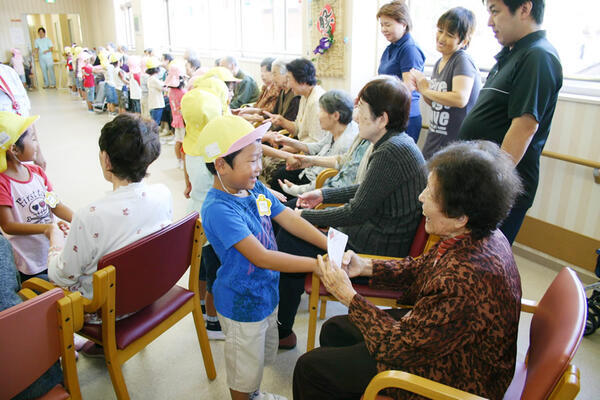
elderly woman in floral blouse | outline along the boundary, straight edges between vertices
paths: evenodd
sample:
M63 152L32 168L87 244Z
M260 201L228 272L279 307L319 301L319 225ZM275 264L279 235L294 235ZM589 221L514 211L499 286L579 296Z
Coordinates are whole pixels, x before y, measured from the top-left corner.
M521 186L511 159L493 143L480 141L456 143L434 155L430 161L427 187L419 196L426 219L426 232L441 236L441 241L421 257L382 261L363 258L350 251L345 254L340 269L320 259L320 272L326 288L350 309L348 315L335 317L324 323L320 337L320 347L304 355L298 360L294 373L294 399L314 399L360 398L370 380L379 372L391 369L402 370L492 399L502 399L514 373L521 294L520 278L508 241L496 227L506 217ZM371 276L370 286L396 290L400 293L397 303L413 305L412 310L381 310L353 290L349 278L357 276ZM408 392L392 389L386 394L398 399L418 398Z

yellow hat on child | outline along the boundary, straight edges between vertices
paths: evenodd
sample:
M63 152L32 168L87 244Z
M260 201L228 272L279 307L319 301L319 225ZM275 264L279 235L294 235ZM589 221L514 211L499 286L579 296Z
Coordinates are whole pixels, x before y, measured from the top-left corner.
M211 93L215 95L220 101L225 114L231 114L228 106L229 100L229 90L226 84L221 80L215 77L211 77L204 79L200 78L196 79L193 83L194 88L202 89Z
M146 69L155 68L157 68L159 65L160 64L158 60L154 57L151 57L147 59L146 64Z
M236 78L228 68L218 66L210 69L203 75L202 74L201 79L212 77L216 77L225 82L238 82L242 80L237 78Z
M23 117L15 113L3 111L4 112L0 112L0 172L4 172L7 168L6 157L6 152L20 137L40 116L35 116Z
M216 159L230 154L242 149L257 140L262 138L264 134L269 128L271 123L267 122L256 128L242 117L231 115L226 115L214 119L209 122L200 133L197 144L205 163L211 163Z
M118 54L114 53L111 53L109 57L109 62L112 63L117 62L119 61L119 57Z
M186 127L186 133L183 142L183 147L184 151L187 155L196 156L202 155L201 149L197 146L200 133L209 121L222 115L223 111L220 100L213 94L207 91L200 89L193 89L188 92L182 97L181 104L181 113L184 119Z

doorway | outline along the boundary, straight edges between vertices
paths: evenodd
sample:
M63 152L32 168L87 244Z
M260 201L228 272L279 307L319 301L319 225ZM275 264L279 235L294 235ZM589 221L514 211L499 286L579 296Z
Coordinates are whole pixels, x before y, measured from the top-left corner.
M64 48L75 43L79 45L83 42L79 14L28 14L26 18L30 41L30 47L32 60L35 47L34 43L38 36L37 31L40 27L44 27L46 31L46 36L53 42L53 51L54 69L56 80L57 88L66 88L68 85L68 74L66 68L66 60L64 54ZM40 88L43 86L43 81L42 72L38 61L34 61L33 78L35 87Z

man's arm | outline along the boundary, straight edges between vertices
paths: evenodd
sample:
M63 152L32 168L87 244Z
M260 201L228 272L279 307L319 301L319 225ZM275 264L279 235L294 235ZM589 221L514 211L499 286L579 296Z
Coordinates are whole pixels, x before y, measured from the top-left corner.
M531 114L524 114L521 116L513 119L502 143L501 148L511 156L516 166L520 162L538 128L538 123Z

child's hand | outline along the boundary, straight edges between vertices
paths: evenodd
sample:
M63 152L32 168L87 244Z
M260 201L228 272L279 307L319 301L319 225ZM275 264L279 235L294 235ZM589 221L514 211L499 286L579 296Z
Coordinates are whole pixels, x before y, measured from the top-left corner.
M183 194L186 199L188 199L190 198L190 194L192 189L192 186L190 181L186 181L186 187Z
M68 234L70 229L70 225L64 221L58 221L57 224L58 228L63 232L65 238Z
M64 244L65 235L63 231L59 228L57 224L48 224L48 226L44 232L45 236L49 239L50 246L54 247L58 247L62 248Z

